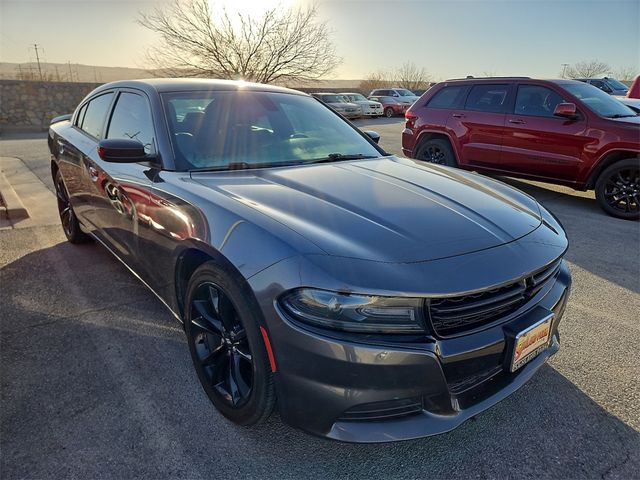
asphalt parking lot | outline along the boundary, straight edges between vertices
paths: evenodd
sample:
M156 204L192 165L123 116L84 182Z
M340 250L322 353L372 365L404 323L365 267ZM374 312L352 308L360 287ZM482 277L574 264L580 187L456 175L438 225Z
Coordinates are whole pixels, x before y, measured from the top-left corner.
M1 349L0 473L3 479L32 478L222 478L226 477L295 478L640 478L640 238L640 224L607 217L596 204L593 194L540 183L503 179L532 195L561 219L572 242L567 256L574 278L573 293L561 327L562 350L520 391L449 433L419 440L381 445L344 444L316 438L283 424L276 415L259 427L241 428L228 423L208 402L195 376L182 329L154 296L104 250L93 243L76 247L66 242L58 224L0 230L0 313ZM52 191L46 142L42 134L0 138L0 156L17 157ZM359 127L379 132L384 149L399 155L402 118L357 120Z

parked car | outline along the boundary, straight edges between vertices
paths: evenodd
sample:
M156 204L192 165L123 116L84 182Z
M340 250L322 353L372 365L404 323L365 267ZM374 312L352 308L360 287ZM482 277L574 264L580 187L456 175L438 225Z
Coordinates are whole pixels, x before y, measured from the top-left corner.
M410 105L406 103L401 102L396 98L388 96L373 96L368 98L369 100L377 102L381 104L383 108L383 112L385 116L389 118L395 116L400 115L404 115L408 109Z
M349 102L345 97L340 94L326 93L313 93L312 96L333 108L333 109L347 118L358 118L362 116L362 109L359 105Z
M629 90L628 86L617 80L612 78L604 77L602 78L574 79L582 82L590 84L611 95L626 96Z
M518 77L512 78L465 79L439 83L428 92L406 112L406 127L402 134L403 151L409 157L482 172L508 175L566 185L579 190L595 189L597 201L607 213L620 218L636 219L640 217L640 183L639 174L640 152L640 117L632 110L594 86L572 80L547 81Z
M636 114L640 114L640 98L635 98L616 96L615 98L619 100L622 103L633 110Z
M395 98L397 100L401 103L407 104L409 106L415 102L419 97L409 90L402 88L393 87L395 88L376 89L372 91L369 95L369 97L382 97L386 96Z
M628 98L639 99L640 99L640 75L638 76L636 76L636 77L628 91L627 96Z
M72 244L95 238L142 280L184 325L188 346L201 386L220 413L237 424L248 425L267 419L276 402L282 420L318 435L351 442L385 442L446 432L521 388L559 347L558 327L565 309L572 278L563 257L568 245L564 229L545 208L513 187L486 177L388 155L373 140L327 106L302 93L279 87L231 81L158 79L109 83L97 88L82 100L75 112L51 125L48 140L63 232ZM204 112L201 122L184 125L188 113ZM211 415L193 412L193 422Z
M359 93L342 93L341 95L349 102L360 106L363 116L367 117L377 117L382 116L384 112L382 104L380 102L369 100L363 95Z

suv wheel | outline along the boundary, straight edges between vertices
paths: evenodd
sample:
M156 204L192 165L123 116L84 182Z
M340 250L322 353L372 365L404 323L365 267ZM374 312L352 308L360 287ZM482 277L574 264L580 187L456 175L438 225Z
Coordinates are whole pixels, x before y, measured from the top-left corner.
M390 118L394 116L394 110L390 107L386 107L384 111L384 115L388 118Z
M458 167L457 162L450 144L447 140L439 139L433 139L422 143L419 147L416 153L415 158L422 161L453 167Z
M640 160L636 159L627 159L618 162L610 166L603 171L598 178L595 189L596 199L604 211L615 217L630 220L636 220L640 219Z

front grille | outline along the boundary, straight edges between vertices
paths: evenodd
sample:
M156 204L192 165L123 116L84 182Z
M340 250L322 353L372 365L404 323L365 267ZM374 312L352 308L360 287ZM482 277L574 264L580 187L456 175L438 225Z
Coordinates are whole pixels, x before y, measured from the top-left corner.
M523 279L506 285L476 293L462 296L429 300L429 315L432 327L437 335L444 336L457 335L493 322L515 311L528 301L549 281L555 277L560 267L561 259Z
M404 417L422 412L423 408L421 398L411 398L409 399L404 399L385 401L358 405L345 411L339 419L343 421L372 421L389 420Z

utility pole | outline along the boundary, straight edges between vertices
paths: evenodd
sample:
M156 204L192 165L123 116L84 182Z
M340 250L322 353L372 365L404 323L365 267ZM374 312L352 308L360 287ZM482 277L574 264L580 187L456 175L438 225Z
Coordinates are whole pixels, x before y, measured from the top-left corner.
M68 63L69 77L69 82L73 82L73 76L71 68L71 64L69 60L67 63Z
M562 78L566 78L566 70L569 65L570 64L564 63L560 65L563 67L562 72Z
M38 51L38 44L36 43L33 44L34 48L36 57L38 68L40 78L41 82L43 79L39 56Z

